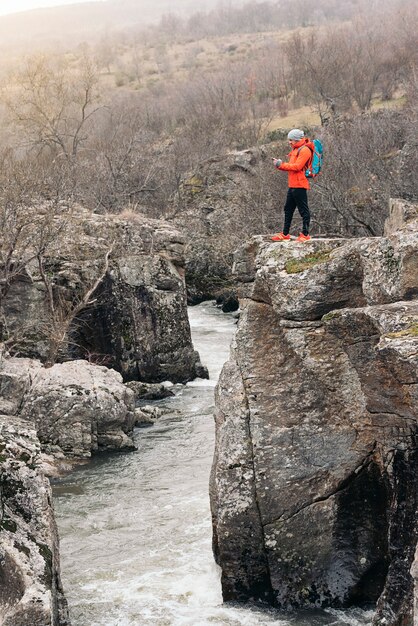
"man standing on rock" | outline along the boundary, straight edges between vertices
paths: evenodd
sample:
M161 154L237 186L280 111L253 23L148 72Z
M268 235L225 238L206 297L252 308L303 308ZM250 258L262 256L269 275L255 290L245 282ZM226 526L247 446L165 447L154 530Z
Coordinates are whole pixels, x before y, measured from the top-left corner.
M288 134L288 138L291 149L289 155L289 161L285 163L280 159L273 158L273 162L276 168L288 172L288 184L289 188L284 209L285 216L283 232L278 233L272 237L272 241L287 241L291 239L289 232L294 212L297 207L303 221L302 231L296 241L305 242L310 240L309 230L310 218L310 213L308 204L307 191L310 187L309 182L305 174L306 169L313 154L313 144L304 136L304 132L299 129L292 129Z

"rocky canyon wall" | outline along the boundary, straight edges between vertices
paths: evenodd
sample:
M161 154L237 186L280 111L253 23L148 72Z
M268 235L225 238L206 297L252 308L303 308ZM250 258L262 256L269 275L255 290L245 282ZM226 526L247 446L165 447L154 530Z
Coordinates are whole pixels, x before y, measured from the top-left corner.
M215 556L222 569L223 596L227 600L263 599L282 609L376 604L375 624L397 626L412 624L414 555L416 546L418 359L418 206L393 199L384 237L365 239L319 239L306 243L275 243L259 235L240 248L235 255L235 272L240 284L241 315L229 362L225 364L216 392L216 447L211 479L211 496Z
M90 304L82 308L71 324L66 340L59 347L58 360L85 359L112 367L120 372L125 380L186 382L198 376L207 376L192 345L188 318L184 271L184 239L176 229L163 221L148 219L134 213L122 215L96 215L76 206L47 223L49 242L42 259L42 272L37 258L33 258L15 279L3 303L7 332L3 338L11 334L14 352L22 356L48 360L51 347L57 340L68 316L100 277L99 284L89 300ZM46 237L44 216L43 231L34 235ZM51 312L51 296L55 311Z
M29 423L16 417L1 415L0 420L0 623L4 626L69 626L67 605L63 592L60 577L58 538L52 505L51 487L40 466L40 447L35 431Z

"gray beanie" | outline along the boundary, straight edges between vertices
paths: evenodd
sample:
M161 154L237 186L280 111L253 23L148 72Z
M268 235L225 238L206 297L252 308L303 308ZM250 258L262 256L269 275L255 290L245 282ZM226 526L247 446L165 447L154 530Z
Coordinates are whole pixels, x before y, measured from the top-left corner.
M288 134L288 139L292 141L299 141L304 138L304 131L303 131L299 129L295 128L296 129L292 129Z

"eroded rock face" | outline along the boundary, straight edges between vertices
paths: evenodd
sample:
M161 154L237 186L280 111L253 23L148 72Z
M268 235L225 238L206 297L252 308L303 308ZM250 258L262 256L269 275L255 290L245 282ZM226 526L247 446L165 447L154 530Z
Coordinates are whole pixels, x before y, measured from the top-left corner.
M134 449L133 437L134 415L134 393L123 384L121 375L117 372L102 366L96 366L80 360L57 364L50 368L44 368L40 362L28 359L6 358L0 363L0 414L2 411L2 403L12 414L34 423L44 451L57 456L89 457L93 452L109 450L125 450Z
M415 554L415 558L411 570L411 575L413 579L414 583L414 618L413 625L418 626L418 548Z
M74 206L68 216L57 218L53 225L57 233L45 256L44 263L44 274L50 277L56 304L62 302L63 312L79 301L102 273L109 253L109 266L99 286L92 297L93 304L79 313L71 326L67 342L61 347L58 360L86 358L94 363L110 366L119 371L125 380L186 382L198 376L208 376L192 346L187 310L187 303L184 276L184 239L174 227L160 220L147 219L137 213L126 216L99 216ZM19 342L13 345L20 355L47 360L50 348L48 339L53 333L46 289L37 262L33 261L11 288L4 306L10 332L18 330Z
M1 415L0 421L0 621L3 626L69 626L68 612L60 578L58 537L53 513L51 489L48 481L39 469L40 455L40 446L34 430L27 422L15 417Z
M392 219L400 229L382 238L350 240L314 240L308 244L277 244L258 236L236 253L235 268L241 280L241 316L229 363L225 365L217 388L216 449L211 480L215 556L221 567L224 599L264 599L282 608L337 606L377 602L375 624L397 625L412 624L413 582L410 572L416 547L417 467L416 437L418 396L418 273L415 269L418 256L418 215L415 207L396 200L391 205Z

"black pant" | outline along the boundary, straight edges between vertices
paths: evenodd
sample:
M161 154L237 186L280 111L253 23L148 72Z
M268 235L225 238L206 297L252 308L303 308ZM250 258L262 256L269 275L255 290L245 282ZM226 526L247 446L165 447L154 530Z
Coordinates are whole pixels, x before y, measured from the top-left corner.
M307 196L307 190L303 188L289 188L284 208L285 218L283 232L286 236L289 233L294 212L297 207L303 221L302 232L305 236L309 234L310 215Z

